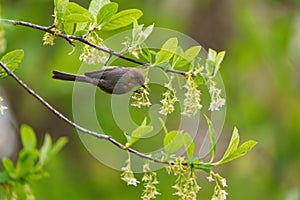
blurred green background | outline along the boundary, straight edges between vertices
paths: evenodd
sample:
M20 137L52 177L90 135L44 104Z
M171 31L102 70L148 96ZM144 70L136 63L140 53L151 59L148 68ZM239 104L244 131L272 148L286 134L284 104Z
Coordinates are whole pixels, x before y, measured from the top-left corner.
M227 144L232 130L235 125L239 128L242 141L253 139L260 142L247 156L218 168L221 175L227 178L229 199L282 199L293 200L300 199L300 56L300 0L255 0L251 1L241 0L117 0L120 9L131 8L140 8L144 13L141 22L147 25L154 22L156 26L176 30L191 36L206 48L227 51L221 71L226 90L227 100L227 114L222 137L219 141L221 147ZM14 114L18 124L25 123L31 125L39 134L40 140L47 131L56 138L62 135L68 136L70 141L66 148L49 164L50 177L34 185L34 190L39 200L61 199L139 199L143 186L129 187L120 179L120 172L103 165L90 155L80 141L74 130L55 116L29 95L8 77L0 81L1 86L7 95L6 99L10 104L9 108ZM70 56L66 55L73 49L63 40L57 38L55 47L41 45L42 32L23 27L6 26L7 51L20 48L25 49L25 58L20 67L16 72L27 84L68 116L72 118L72 84L63 85L50 79L52 69L76 72L81 63L78 59L79 51ZM22 20L44 25L50 25L52 21L53 4L52 0L1 0L2 16L6 18ZM159 170L159 187L162 194L156 199L178 199L171 194L175 191L170 188L175 179L165 175L165 170ZM210 199L213 190L212 185L205 180L205 174L200 173L198 181L202 188L197 199ZM87 7L89 2L76 0L80 4ZM108 128L110 122L106 119Z

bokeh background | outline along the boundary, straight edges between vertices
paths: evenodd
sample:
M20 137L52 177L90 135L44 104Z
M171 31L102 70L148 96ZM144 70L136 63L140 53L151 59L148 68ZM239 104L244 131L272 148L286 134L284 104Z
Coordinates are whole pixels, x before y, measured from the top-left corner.
M140 22L147 24L155 23L156 26L176 30L191 36L206 48L227 51L221 71L227 94L227 113L224 130L219 142L223 146L228 143L232 129L236 125L239 129L242 141L253 139L260 143L246 156L216 169L227 179L229 199L278 199L295 200L300 199L300 52L300 0L187 0L117 0L120 9L131 8L139 8L145 13ZM120 172L103 165L90 155L84 147L73 129L55 116L29 95L8 77L0 81L1 94L5 99L12 117L7 120L11 128L7 130L5 125L1 124L0 131L12 136L22 122L31 125L39 135L41 141L45 132L49 132L55 138L64 135L69 137L69 144L48 166L51 176L33 185L38 199L51 200L73 199L139 199L143 186L130 187L120 180ZM65 71L76 72L81 63L78 59L79 51L70 56L66 55L73 49L64 40L58 39L54 47L41 45L42 32L22 27L6 26L7 51L20 48L25 49L25 58L20 67L16 72L27 84L68 116L72 118L72 84L61 84L50 79L52 69L60 69ZM4 18L24 20L43 25L50 25L52 21L53 0L1 0L1 13ZM164 169L158 172L161 182L159 186L161 194L157 199L177 199L171 194L175 191L170 188L175 179L166 175ZM199 192L199 199L210 199L213 190L212 185L205 180L205 174L200 173L198 180L203 189ZM12 157L16 157L19 141L11 145L5 144L6 149L11 148L15 151L5 150ZM89 2L76 0L76 2L87 8ZM110 127L110 120L105 120L106 126Z

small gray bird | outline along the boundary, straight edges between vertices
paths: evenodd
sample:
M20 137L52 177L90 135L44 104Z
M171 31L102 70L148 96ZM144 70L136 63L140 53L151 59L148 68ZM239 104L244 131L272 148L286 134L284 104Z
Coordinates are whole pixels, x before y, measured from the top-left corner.
M136 68L126 67L112 66L104 67L98 71L88 72L83 75L72 74L64 72L54 71L52 78L55 79L70 81L86 82L97 86L104 91L111 94L124 94L140 87L145 87L144 85L145 79L144 75L140 70Z

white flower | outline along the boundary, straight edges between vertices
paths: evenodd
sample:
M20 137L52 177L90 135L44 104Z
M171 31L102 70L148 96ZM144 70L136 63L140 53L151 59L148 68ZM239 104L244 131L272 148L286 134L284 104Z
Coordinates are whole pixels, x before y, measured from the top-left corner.
M215 87L215 83L213 81L210 86L209 91L211 98L211 102L209 108L210 111L213 111L218 110L223 106L225 105L225 99L220 96L221 94L221 89L219 89Z
M214 180L214 179L211 175L207 177L207 178L209 182L213 182Z
M139 183L141 182L137 181L137 179L133 177L134 178L129 179L127 182L128 185L138 186L136 185Z
M127 165L126 166L121 168L122 171L124 171L121 175L121 179L127 183L127 185L130 185L137 186L138 183L140 183L134 176L134 174L132 170L131 171L130 162L130 158L127 160L126 161Z
M185 86L184 86L187 90L187 92L185 94L186 97L184 101L184 110L181 114L189 117L195 115L202 107L202 105L200 103L200 92L197 88L197 86L194 82L191 77L190 78L189 77Z
M227 187L226 179L224 178L223 177L220 181L223 187Z
M108 57L106 53L88 45L85 45L79 58L79 60L87 63L90 64L104 63L107 61ZM101 38L96 34L95 33L90 35L86 38L90 43L91 43L95 45L102 47L100 48L106 49L106 47L103 43Z
M164 98L160 101L162 105L160 110L159 113L163 115L167 115L173 112L174 110L174 105L178 100L176 96L176 93L174 89L171 84L172 80L173 80L174 76L171 76L169 81L165 86L168 90L164 93L163 94Z
M141 87L137 93L136 91L132 97L131 98L135 101L130 105L138 108L144 107L142 106L146 107L150 107L152 105L149 98L149 92L147 86L146 87L146 88ZM147 80L146 81L147 83ZM145 84L146 86L146 83Z
M218 196L220 200L226 200L226 196L229 194L224 190L220 190Z

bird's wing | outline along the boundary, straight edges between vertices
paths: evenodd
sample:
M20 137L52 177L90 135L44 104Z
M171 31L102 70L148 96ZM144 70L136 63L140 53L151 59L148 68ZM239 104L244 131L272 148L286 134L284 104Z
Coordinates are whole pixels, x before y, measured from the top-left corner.
M102 79L106 79L107 74L109 74L113 73L114 70L118 68L121 68L116 66L115 66L112 66L108 67L104 67L101 69L96 71L90 72L85 73L85 76L92 78Z

